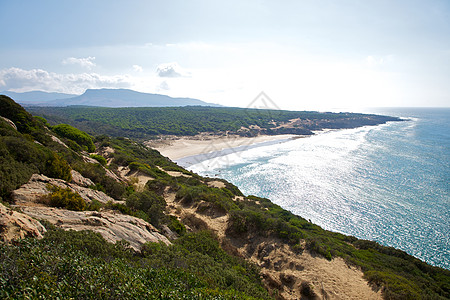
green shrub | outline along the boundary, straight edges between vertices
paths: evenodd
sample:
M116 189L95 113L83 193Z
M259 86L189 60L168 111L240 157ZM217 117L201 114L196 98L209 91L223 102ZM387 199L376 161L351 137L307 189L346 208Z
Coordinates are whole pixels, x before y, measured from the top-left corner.
M123 214L130 215L135 215L132 210L131 208L126 205L121 203L117 203L109 202L106 204L106 208L115 210L119 211Z
M19 187L29 181L33 173L37 173L39 171L35 166L20 162L16 161L11 157L9 155L5 157L0 155L0 197L5 201L12 203L11 192ZM1 148L1 142L0 145Z
M202 231L195 233L188 233L173 242L174 244L170 246L157 243L148 243L143 246L142 251L143 254L155 268L175 268L183 270L189 270L207 282L211 286L217 287L220 291L227 290L238 290L259 299L266 299L270 298L265 290L261 286L261 282L259 270L256 266L241 259L229 255L221 248L215 236L211 233L207 231Z
M48 176L49 177L55 178L59 178L70 182L72 178L71 173L71 169L68 163L59 155L53 152L49 154L49 157L46 163L44 174Z
M226 189L212 188L205 185L199 185L197 186L182 186L176 194L176 199L181 200L187 204L194 202L205 201L214 204L216 208L223 212L227 212L234 208L237 208L236 204L232 201L233 195L231 192Z
M106 166L107 165L107 161L103 156L95 154L91 154L90 157L98 161L102 166Z
M39 126L38 122L33 118L31 114L27 112L24 108L15 102L10 98L4 95L0 95L0 108L1 106L0 115L12 121L16 125L19 132L31 134L39 129L43 126Z
M53 207L64 208L70 210L78 211L82 211L86 209L86 204L83 198L78 194L74 192L69 188L62 188L54 186L49 185L48 188L51 192L51 193L43 197L41 200L48 205Z
M170 215L169 217L169 221L168 225L169 229L170 229L175 232L179 235L182 235L186 233L186 227L174 216Z
M83 149L79 144L72 140L66 140L65 143L69 148L76 152L80 152L84 150Z
M99 211L104 205L100 202L99 201L95 199L88 203L85 210L90 211Z
M141 211L145 213L147 217L146 220L152 224L158 226L165 216L164 212L166 205L164 198L151 191L146 190L142 192L137 192L129 196L126 202L127 206L136 212Z
M44 118L40 116L33 116L34 119L38 122L45 126L50 127L50 125L45 118Z
M58 178L69 181L71 180L71 169L69 165L62 156L52 151L48 148L33 142L19 133L15 132L17 134L6 136L0 136L0 196L8 201L12 201L10 198L10 193L21 185L27 182L34 173L42 174L54 178Z
M87 151L90 152L94 152L95 150L95 146L93 142L91 137L86 133L78 129L67 124L60 124L53 127L52 126L52 130L61 136L74 141L81 146Z
M48 231L42 240L32 239L21 240L12 245L0 244L0 299L212 299L269 299L267 293L262 287L257 270L243 263L234 263L225 256L216 261L198 252L191 253L181 245L169 246L148 243L146 248L157 254L144 257L130 248L126 242L108 243L100 234L87 231L65 231L45 223ZM212 274L212 279L208 279L208 272ZM180 263L180 267L174 266Z

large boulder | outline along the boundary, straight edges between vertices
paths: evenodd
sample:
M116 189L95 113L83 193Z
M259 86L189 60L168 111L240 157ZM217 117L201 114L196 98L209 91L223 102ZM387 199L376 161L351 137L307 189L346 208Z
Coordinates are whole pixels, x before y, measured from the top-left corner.
M65 230L91 230L100 233L108 242L116 242L121 240L125 240L129 242L131 247L139 251L141 247L145 242L162 242L168 245L171 242L163 235L151 224L141 219L132 216L126 215L112 211L104 211L100 212L90 211L82 211L82 212L46 207L35 207L25 206L20 208L24 213L32 217L45 220Z
M46 232L45 228L40 222L33 218L23 213L18 212L11 209L7 207L0 203L0 240L4 242L11 242L11 241L28 237L43 238L42 234Z
M96 200L102 203L113 202L119 202L111 197L100 191L81 186L75 183L69 183L63 180L59 179L50 178L44 175L37 174L33 174L29 182L23 185L18 189L12 192L12 197L19 206L31 202L39 202L40 198L46 195L50 192L46 186L51 185L63 188L70 188L73 192L77 193L88 203L94 200ZM89 184L90 179L82 179L76 175L74 181L84 185Z

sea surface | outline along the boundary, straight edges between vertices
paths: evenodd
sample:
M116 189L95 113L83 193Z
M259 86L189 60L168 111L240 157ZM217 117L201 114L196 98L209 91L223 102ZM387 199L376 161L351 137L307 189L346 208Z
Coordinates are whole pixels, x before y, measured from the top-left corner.
M204 176L223 178L238 186L243 193L268 198L284 208L329 230L371 240L403 250L433 265L450 269L450 108L390 108L386 109L370 109L371 113L402 117L408 120L400 122L391 122L382 125L322 132L310 137L295 139L249 147L244 145L236 150L201 156L179 161L180 164Z

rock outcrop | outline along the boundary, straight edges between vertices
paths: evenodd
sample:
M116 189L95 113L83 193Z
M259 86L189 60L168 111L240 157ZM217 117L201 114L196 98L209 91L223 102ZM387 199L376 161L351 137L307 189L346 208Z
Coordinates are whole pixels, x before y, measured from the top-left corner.
M18 212L11 209L7 207L0 203L0 240L4 242L11 242L11 241L28 237L42 238L44 236L42 234L46 232L45 228L40 222L29 216L23 213Z
M16 130L17 130L17 127L14 122L7 118L3 117L0 116L0 118L7 122L8 124Z
M39 202L39 199L50 192L47 188L48 184L62 188L69 188L74 192L78 193L85 201L89 202L93 200L96 200L103 203L112 202L119 202L114 199L103 192L78 185L74 183L69 183L63 180L59 179L50 178L44 175L37 174L33 174L29 182L23 185L12 193L13 198L19 206L31 202ZM78 176L75 172L75 178L73 181L83 185L89 185L91 181L83 177L77 172Z
M95 185L93 181L91 179L83 177L80 173L74 170L71 170L72 180L71 182L77 185L84 187L88 187L93 186Z
M65 230L91 230L100 233L108 242L116 242L121 240L125 240L129 242L131 247L139 251L141 247L145 242L162 242L166 244L170 244L169 240L157 230L154 226L143 220L135 217L109 211L95 212L97 211L82 211L82 212L46 207L34 207L22 206L21 209L24 213L31 217L45 220Z

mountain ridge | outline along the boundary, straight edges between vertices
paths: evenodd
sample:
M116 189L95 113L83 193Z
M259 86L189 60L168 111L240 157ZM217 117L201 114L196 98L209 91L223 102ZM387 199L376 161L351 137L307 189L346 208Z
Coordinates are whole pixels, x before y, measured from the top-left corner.
M139 92L129 89L87 89L83 94L79 95L59 93L49 93L41 91L35 91L22 93L10 92L6 91L1 93L16 99L19 103L24 105L39 106L49 106L62 107L75 105L84 106L89 106L112 107L116 108L121 107L160 107L183 106L213 106L217 107L222 105L215 104L192 98L184 97L172 97L160 94L146 93Z

